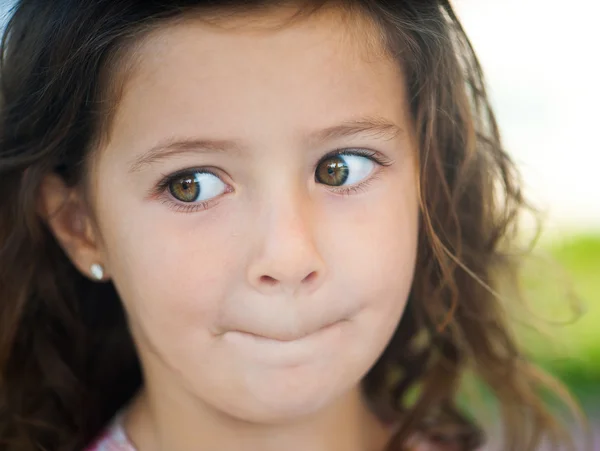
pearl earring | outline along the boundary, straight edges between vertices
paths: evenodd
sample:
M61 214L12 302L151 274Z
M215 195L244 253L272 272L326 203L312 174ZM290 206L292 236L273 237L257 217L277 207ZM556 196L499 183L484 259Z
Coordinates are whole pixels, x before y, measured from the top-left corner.
M102 280L104 276L104 270L102 266L102 265L96 263L91 265L90 270L94 278L98 280Z

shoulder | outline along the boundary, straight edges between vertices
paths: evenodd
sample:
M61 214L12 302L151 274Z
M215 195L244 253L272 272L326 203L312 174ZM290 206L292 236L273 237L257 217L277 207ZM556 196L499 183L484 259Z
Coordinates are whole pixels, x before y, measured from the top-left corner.
M125 433L119 420L115 419L100 435L96 440L85 449L85 451L136 451L127 438Z

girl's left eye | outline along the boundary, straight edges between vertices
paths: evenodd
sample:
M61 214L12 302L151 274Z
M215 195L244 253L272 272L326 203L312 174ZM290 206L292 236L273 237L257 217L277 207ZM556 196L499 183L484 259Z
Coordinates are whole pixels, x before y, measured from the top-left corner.
M177 200L184 203L200 203L214 198L222 194L227 190L227 186L221 179L211 172L191 171L190 172L176 176L167 181L166 187L172 196Z
M370 175L373 170L378 163L372 155L365 155L357 153L341 152L324 158L317 166L315 174L315 180L319 183L334 187L359 184Z

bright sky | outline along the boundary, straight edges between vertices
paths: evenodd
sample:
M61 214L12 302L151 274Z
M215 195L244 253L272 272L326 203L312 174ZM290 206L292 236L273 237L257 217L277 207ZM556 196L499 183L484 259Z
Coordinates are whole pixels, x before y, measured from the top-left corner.
M551 227L584 228L600 229L600 138L597 134L600 128L600 58L597 18L600 12L600 3L593 0L573 0L567 3L557 0L454 0L454 4L487 73L490 88L507 148L520 164L531 195L548 211Z
M488 82L506 145L523 170L529 193L548 214L548 226L559 228L594 228L600 230L600 137L596 134L600 128L600 56L597 19L600 15L600 2L593 0L572 0L567 3L557 0L454 0L454 4L487 73ZM13 3L9 0L0 0L0 15Z

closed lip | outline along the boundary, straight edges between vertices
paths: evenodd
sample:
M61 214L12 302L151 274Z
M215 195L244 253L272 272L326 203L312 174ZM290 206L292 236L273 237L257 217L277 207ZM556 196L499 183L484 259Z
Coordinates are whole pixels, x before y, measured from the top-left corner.
M265 335L263 334L237 329L228 331L244 335L260 340L264 340L283 343L297 341L307 337L327 330L347 320L341 319L324 325L309 332L299 333L289 333Z

